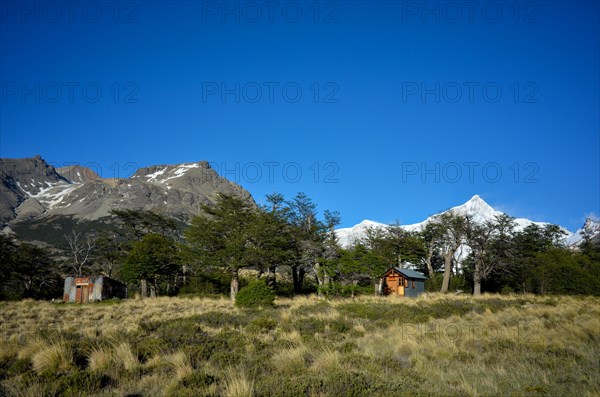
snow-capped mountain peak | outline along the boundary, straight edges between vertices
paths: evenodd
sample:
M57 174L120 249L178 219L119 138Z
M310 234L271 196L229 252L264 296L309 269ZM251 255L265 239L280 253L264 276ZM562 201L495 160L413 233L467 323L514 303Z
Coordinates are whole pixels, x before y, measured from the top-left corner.
M456 215L467 216L477 223L483 223L487 221L494 221L495 217L505 214L495 209L478 195L474 195L472 198L463 204L451 208L447 210L431 216L419 223L401 226L408 231L421 231L428 223L432 222L435 218L443 213L450 212ZM342 247L350 247L358 241L366 236L366 231L368 227L381 228L386 228L385 224L368 220L364 220L360 223L350 228L341 228L336 230L336 234L339 242ZM521 230L530 225L535 224L542 227L548 223L540 222L535 222L525 218L516 218L514 221L517 230ZM572 237L572 233L563 228L567 235L567 240Z
M472 217L475 222L484 222L489 220L493 220L495 216L498 216L504 214L501 212L496 210L486 202L478 195L474 195L471 199L462 205L451 208L450 211L457 215L469 216Z
M589 217L585 221L583 227L579 229L569 237L568 236L566 241L568 246L575 246L580 244L583 240L586 233L590 238L596 238L600 233L600 219L593 219Z

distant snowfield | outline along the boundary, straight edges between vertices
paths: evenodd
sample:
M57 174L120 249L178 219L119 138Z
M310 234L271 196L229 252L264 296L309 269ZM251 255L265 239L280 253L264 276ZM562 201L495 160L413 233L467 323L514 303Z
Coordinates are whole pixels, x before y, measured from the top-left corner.
M483 223L487 221L492 221L497 216L504 214L504 213L495 209L486 202L480 196L476 195L464 204L451 208L445 212L451 212L458 215L469 216L477 223ZM364 220L357 225L347 228L340 228L336 230L336 235L341 246L347 248L352 246L356 242L365 237L368 228L384 228L388 225L381 223L368 220ZM581 241L584 228L590 230L594 233L600 233L600 222L595 222L588 219L585 226L574 233L570 232L566 228L562 228L567 234L565 238L565 243L570 246L576 245ZM402 228L408 231L420 231L439 214L434 214L422 222L408 225L401 225ZM515 218L516 230L522 230L531 224L535 224L542 227L549 224L544 222L537 222L524 218Z

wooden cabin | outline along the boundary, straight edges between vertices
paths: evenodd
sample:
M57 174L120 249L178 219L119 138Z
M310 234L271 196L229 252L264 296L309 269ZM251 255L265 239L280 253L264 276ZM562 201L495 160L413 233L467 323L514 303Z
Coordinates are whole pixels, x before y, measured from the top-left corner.
M385 272L382 277L380 283L380 292L384 295L392 295L408 297L416 297L425 292L425 288L424 284L427 278L421 273L411 269L392 267Z
M85 303L115 298L123 299L127 297L127 286L119 281L110 278L105 276L70 276L65 278L63 298L65 302Z

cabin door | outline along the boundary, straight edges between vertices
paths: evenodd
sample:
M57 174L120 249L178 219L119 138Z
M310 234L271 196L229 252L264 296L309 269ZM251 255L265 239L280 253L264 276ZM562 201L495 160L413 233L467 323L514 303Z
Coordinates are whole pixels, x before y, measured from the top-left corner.
M399 285L397 291L398 295L403 296L405 295L404 286L404 279L399 279Z
M394 277L390 277L386 279L386 294L397 294L398 284L398 279Z
M89 297L89 290L88 286L82 286L81 291L82 289L81 303L88 303Z

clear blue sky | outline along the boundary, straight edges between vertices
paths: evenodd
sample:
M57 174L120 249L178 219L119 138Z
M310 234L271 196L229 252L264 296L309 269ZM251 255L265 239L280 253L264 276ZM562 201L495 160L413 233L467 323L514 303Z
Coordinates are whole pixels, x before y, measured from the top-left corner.
M204 160L212 161L220 173L242 184L260 202L268 192L278 191L290 196L303 190L323 209L339 210L345 227L367 219L386 222L412 223L478 194L492 205L515 216L561 224L573 230L579 227L588 213L600 214L600 62L600 7L597 1L483 2L409 2L397 1L285 2L228 2L184 1L93 2L20 2L0 1L0 157L30 157L38 153L56 166L77 162L98 169L104 177L129 175L133 167Z

